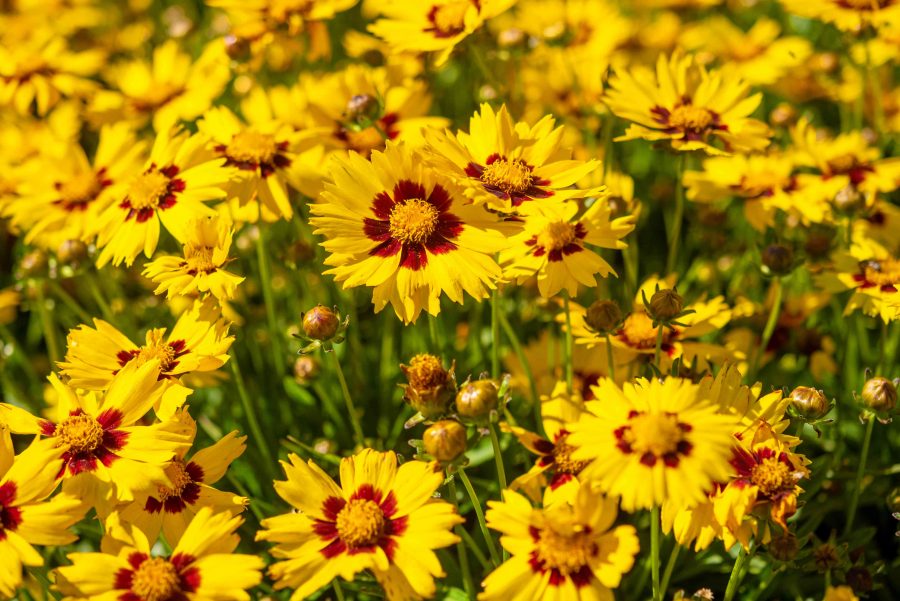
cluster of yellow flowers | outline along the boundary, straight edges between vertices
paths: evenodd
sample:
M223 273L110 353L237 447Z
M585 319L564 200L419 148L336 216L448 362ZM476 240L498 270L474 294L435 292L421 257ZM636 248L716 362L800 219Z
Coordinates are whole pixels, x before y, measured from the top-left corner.
M900 0L785 0L765 4L709 0L212 0L161 4L143 0L17 0L0 4L0 364L0 597L106 601L306 599L331 586L337 598L611 601L615 597L670 599L680 552L706 552L721 540L717 561L696 564L698 572L736 556L723 599L736 600L761 547L775 560L750 599L765 599L828 514L812 514L800 532L804 490L853 467L844 537L851 543L875 422L889 423L896 405L900 307L900 158L892 157L900 132L900 88L893 86L900 49ZM872 588L872 575L835 550L834 536L814 552L825 576L814 597L849 601ZM862 438L834 429L822 443L797 448L840 412L866 424ZM838 407L814 387L779 388L792 377L844 390ZM317 382L319 350L332 359L333 385ZM289 376L288 332L307 343ZM669 565L660 571L662 538L672 538ZM248 477L234 477L239 458L253 465ZM877 359L867 328L880 325ZM274 480L282 437L284 480ZM403 405L390 390L402 372ZM471 376L457 383L454 358ZM372 312L355 288L371 289ZM710 599L704 589L675 599ZM867 360L878 372L858 378Z

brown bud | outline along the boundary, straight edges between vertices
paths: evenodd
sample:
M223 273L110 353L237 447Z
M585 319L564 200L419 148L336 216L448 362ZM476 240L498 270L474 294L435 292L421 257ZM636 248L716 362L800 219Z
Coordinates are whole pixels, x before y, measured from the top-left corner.
M87 255L87 247L84 242L77 240L66 240L60 244L57 250L57 257L60 263L74 265L80 263Z
M780 561L789 561L795 558L799 549L799 544L796 536L789 532L773 537L767 545L767 549L772 557Z
M816 547L813 551L813 560L817 568L821 572L826 572L835 568L840 564L840 557L837 548L832 544L826 542Z
M437 460L443 463L450 463L466 451L467 443L466 428L458 422L453 420L441 420L428 427L423 434L423 441L426 452Z
M249 40L229 34L224 37L224 42L226 54L233 60L242 61L247 60L250 56L250 44Z
M294 378L298 383L303 384L311 381L316 378L320 371L320 363L314 357L307 355L301 355L296 360L294 364Z
M863 387L861 396L864 403L869 409L881 413L889 413L895 408L897 400L897 389L894 383L887 379L882 377L873 377L866 381Z
M408 379L408 384L403 386L404 392L404 399L416 410L429 419L437 418L447 413L456 391L455 379L453 373L453 367L449 370L444 369L439 357L428 354L420 354L415 356L410 360L409 365L400 365L401 370Z
M497 384L493 381L486 378L465 383L456 396L456 408L460 416L477 419L486 417L497 408L499 401Z
M380 116L381 108L378 99L368 94L356 94L348 102L345 111L345 116L350 122L357 123L361 123L374 121Z
M498 35L497 38L498 45L503 48L507 48L521 44L526 40L526 36L523 30L514 27L502 30Z
M794 262L794 254L791 248L785 245L779 244L773 244L766 247L762 253L762 264L772 273L776 275L785 275L792 270Z
M666 321L674 319L682 312L684 305L683 297L673 289L664 288L656 291L652 296L650 300L650 312L652 316L660 320Z
M302 327L305 334L308 338L315 340L326 341L334 337L337 332L340 325L340 319L333 310L322 305L318 305L303 315L302 322Z
M810 420L815 420L823 418L832 407L822 391L806 386L798 386L790 393L791 405L796 412L803 417Z
M714 595L711 589L707 588L703 588L694 592L691 597L691 601L714 601Z
M817 258L821 258L825 257L830 253L835 233L833 229L825 226L818 226L810 229L804 243L804 250L810 257Z
M791 104L785 103L781 103L774 108L770 114L770 122L773 126L780 127L787 127L796 121L798 114L795 108Z
M853 214L865 207L865 196L854 184L850 183L839 190L835 195L832 201L834 208L839 211L846 214Z
M587 326L596 331L603 333L610 332L619 324L622 319L622 313L619 307L614 301L608 300L597 300L587 308L584 319Z
M853 589L854 593L861 594L869 593L872 589L874 584L872 575L866 567L856 566L847 571L845 578L848 585Z
M900 513L900 487L895 487L897 488L892 489L888 496L887 500L887 504L889 509L892 513Z
M840 60L837 54L833 52L822 52L813 56L810 65L814 70L827 73L836 70L840 63Z
M19 266L22 277L31 277L39 275L47 269L47 257L45 252L39 249L34 249L23 256L20 261Z

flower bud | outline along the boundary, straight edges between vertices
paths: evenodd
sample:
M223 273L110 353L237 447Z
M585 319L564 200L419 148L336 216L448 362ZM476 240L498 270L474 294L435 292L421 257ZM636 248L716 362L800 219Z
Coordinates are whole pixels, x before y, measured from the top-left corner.
M250 43L248 39L228 34L224 38L224 42L226 54L232 59L238 61L246 61L250 56Z
M838 550L835 545L829 542L825 542L816 547L813 551L813 560L817 569L821 572L826 572L834 569L840 565L841 561Z
M650 309L651 315L659 320L668 321L676 318L682 312L684 305L683 298L673 289L664 288L656 291L652 296L650 300Z
M862 192L854 184L850 183L845 186L838 191L833 198L832 203L835 209L843 213L848 214L855 213L865 207L865 198Z
M513 46L517 46L524 43L526 40L526 35L524 31L513 27L501 30L497 36L498 45L503 48L508 48Z
M805 419L812 420L821 419L827 414L831 407L830 403L822 391L806 386L798 386L790 393L791 405L794 410Z
M334 337L337 332L340 325L340 319L333 310L322 305L318 305L303 315L302 322L302 327L305 335L309 338L314 340L325 341Z
M868 594L872 589L874 584L872 575L866 567L856 566L849 569L846 573L845 578L848 585L853 589L854 593L861 594Z
M827 73L835 71L838 67L840 63L840 59L836 53L832 52L822 52L814 55L810 61L810 65L814 70Z
M47 267L47 257L45 252L39 249L34 249L23 256L20 261L19 266L22 277L33 277L38 275L44 271Z
M345 111L345 117L352 123L367 123L375 120L380 116L381 106L376 98L368 94L356 94L348 102Z
M497 384L488 378L467 382L459 391L456 398L456 406L458 414L464 417L477 419L485 417L497 408L499 401Z
M796 121L798 114L795 108L790 103L780 103L771 112L769 117L771 125L778 127L788 127Z
M889 413L895 408L897 400L897 389L894 383L887 379L882 377L873 377L866 381L863 387L861 396L864 403L868 408L879 413Z
M84 242L77 240L66 240L60 244L57 250L57 257L60 263L76 265L82 261L87 255L87 247Z
M772 273L776 275L785 275L792 270L794 261L794 254L791 248L785 245L779 244L773 244L766 247L762 253L762 264Z
M804 243L804 250L811 258L824 258L830 253L835 234L834 230L826 226L818 226L810 229Z
M466 451L467 445L466 427L454 420L441 420L428 427L423 434L423 441L426 452L437 460L443 463L450 463Z
M304 355L297 358L294 364L294 377L298 384L303 384L308 383L317 377L320 371L320 364L315 358L307 355Z
M775 559L781 561L789 561L795 558L799 549L799 544L795 535L789 532L787 532L779 536L773 537L767 545L767 549L770 555Z
M438 357L428 354L420 354L413 357L408 365L400 365L401 370L408 379L408 384L401 386L404 390L404 399L427 419L437 418L447 413L456 391L456 385L452 365L450 370L446 370Z
M598 332L604 333L612 331L619 324L622 319L622 314L620 308L614 301L608 300L597 300L587 308L584 319L588 327Z

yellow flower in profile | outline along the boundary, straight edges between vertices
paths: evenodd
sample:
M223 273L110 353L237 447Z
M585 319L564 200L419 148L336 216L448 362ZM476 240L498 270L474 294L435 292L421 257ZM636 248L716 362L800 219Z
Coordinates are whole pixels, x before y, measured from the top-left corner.
M379 0L374 7L385 16L367 27L370 32L384 39L395 51L415 53L436 52L435 66L441 66L449 57L455 46L482 26L485 21L509 9L517 0L430 0L423 2L419 0Z
M205 142L202 136L172 130L160 132L157 136L143 170L132 175L123 189L120 198L105 208L99 217L97 244L101 249L96 266L101 267L110 262L117 266L123 262L129 266L142 251L148 259L157 248L160 234L160 223L178 241L184 241L187 223L196 216L213 213L203 202L226 195L222 187L228 182L229 173L215 155L204 148Z
M236 288L244 279L223 269L232 260L229 255L233 234L231 223L225 217L215 216L205 216L188 222L183 249L183 258L175 256L163 256L149 263L144 268L143 275L158 284L154 294L166 293L168 299L180 295L188 296L210 293L220 301L231 299L234 295Z
M396 454L366 449L352 457L342 459L340 467L341 487L311 461L305 464L297 455L289 455L289 463L281 462L288 480L275 482L276 491L296 511L264 520L256 539L277 543L271 554L282 560L269 567L269 576L275 580L275 589L293 588L292 601L304 599L339 576L345 580L353 580L360 571L369 570L384 589L389 601L400 601L432 597L436 590L434 578L445 576L435 551L460 541L450 530L462 521L452 504L432 497L443 481L443 473L436 462L409 461L398 467Z
M178 451L190 447L192 433L176 420L171 419L151 425L142 425L141 421L161 398L167 387L157 379L159 367L155 360L139 366L135 364L127 366L115 377L105 393L80 393L62 384L55 374L50 377L50 382L58 396L55 419L42 419L12 405L0 404L0 427L5 423L13 433L44 436L38 444L55 450L56 457L62 457L62 464L55 475L64 479L63 491L76 497L89 507L133 500L137 492L159 484L169 484L165 468Z
M491 256L507 244L502 234L496 230L496 218L480 207L467 204L435 176L405 145L389 143L384 152L374 151L369 162L356 153L334 158L330 181L316 204L310 205L315 233L326 238L322 245L332 255L324 262L334 267L324 273L332 275L347 288L363 285L373 287L373 302L377 313L389 302L403 323L414 322L423 309L434 316L439 312L441 295L446 294L453 302L462 303L464 292L478 300L486 298L502 273Z
M286 28L289 34L294 36L303 31L310 22L325 21L332 19L336 14L352 8L360 0L206 0L206 5L223 9L228 15L233 27L233 34L241 38L253 39L277 29Z
M106 533L99 553L69 553L68 558L72 564L56 568L57 586L67 599L82 599L88 601L102 601L110 598L149 601L178 599L223 599L244 600L250 597L245 591L261 583L263 559L254 555L233 553L241 540L235 532L244 520L226 513L215 514L208 508L203 508L191 520L182 537L168 556L153 556L150 551L155 542L147 539L138 529L122 520L118 514L111 514L106 521Z
M649 509L667 502L677 507L696 505L704 500L713 483L726 480L731 471L732 435L738 423L738 416L719 413L719 408L689 380L669 376L666 380L640 378L621 389L608 379L601 380L595 390L597 400L586 403L589 414L571 426L570 443L577 448L572 459L592 462L582 473L587 482L594 482L608 495L620 497L623 510Z
M37 567L44 565L44 559L33 545L62 546L76 541L76 536L67 530L84 516L85 510L80 499L62 493L49 498L58 485L58 476L62 463L57 449L43 445L32 445L16 457L8 430L0 423L0 555L3 559L0 569L0 594L4 598L15 599L15 592L22 584L22 566Z
M817 284L826 290L836 292L852 290L853 294L846 305L844 314L848 315L858 309L867 315L878 316L886 323L900 319L900 255L891 252L886 248L873 241L863 239L852 245L849 252L838 252L833 258L833 264L828 271L818 276L816 280Z
M90 390L105 390L120 370L129 365L142 365L156 360L160 380L175 379L192 372L204 372L218 370L228 359L228 351L235 337L228 335L228 326L220 316L220 310L211 302L195 301L192 307L180 317L167 336L165 327L147 330L144 345L135 344L112 325L100 319L94 319L94 328L84 324L69 332L67 353L63 361L59 362L61 373L72 387Z
M617 504L615 498L599 495L588 486L582 486L571 503L560 500L548 503L545 498L544 508L534 508L526 497L508 490L503 492L503 502L489 501L486 516L488 526L501 533L500 543L512 556L488 575L483 584L484 589L478 596L479 601L526 601L551 598L578 601L613 600L612 589L619 587L623 575L632 569L640 545L635 528L630 525L613 526L617 516Z
M228 512L233 515L241 513L249 501L245 497L217 490L211 486L223 477L230 464L244 452L246 436L239 436L234 430L212 445L198 451L188 460L185 456L187 448L180 449L166 468L166 474L172 486L162 485L137 495L134 501L121 507L117 510L124 521L137 527L151 540L155 541L161 531L170 547L177 544L194 515L204 508L211 508L214 513ZM178 418L194 432L197 426L185 409L178 414Z
M54 35L51 29L42 29L24 39L20 39L13 43L7 43L4 35L0 44L0 106L10 106L22 115L28 114L34 105L39 116L43 116L63 98L85 96L97 88L97 84L89 79L100 69L105 59L104 52L95 49L78 52L71 51L65 38Z
M837 587L829 586L827 587L823 601L860 601L850 586L842 585Z
M196 61L183 50L179 40L171 39L153 49L152 61L135 60L114 65L107 69L106 78L114 89L101 91L92 96L87 112L89 119L106 123L118 121L126 121L138 128L150 121L158 133L177 125L181 121L192 121L204 113L221 93L231 77L228 58L222 43L216 42L208 44Z
M469 132L449 132L425 131L429 152L425 157L438 170L464 189L466 197L502 212L514 212L520 210L540 210L548 201L555 206L561 201L586 198L598 194L602 188L582 188L573 185L600 166L599 160L573 160L571 151L562 146L563 127L554 128L555 120L549 114L532 126L524 122L514 123L504 104L497 112L485 102L470 119Z
M780 0L784 7L790 13L805 17L817 19L833 24L841 30L858 33L867 27L872 26L878 28L896 23L900 17L900 1L896 0Z
M668 58L661 54L657 62L655 74L648 69L639 66L629 70L619 70L611 77L605 101L612 112L622 118L632 122L624 136L617 137L616 141L640 139L655 141L669 141L675 151L701 150L709 154L725 154L732 151L761 150L769 144L770 130L764 123L749 117L762 101L762 94L748 95L750 85L726 69L709 71L696 63L694 57L675 52ZM718 140L723 144L723 149L714 145Z
M504 268L504 275L521 283L536 275L540 295L546 298L552 297L565 289L570 296L576 296L579 284L592 288L596 286L596 276L607 277L616 274L612 267L598 254L586 245L590 245L602 248L621 249L628 246L620 240L635 228L630 216L610 220L609 204L599 198L581 217L576 217L580 207L574 202L568 202L551 208L547 205L544 212L524 215L524 230L509 239L509 248L500 253L500 261Z

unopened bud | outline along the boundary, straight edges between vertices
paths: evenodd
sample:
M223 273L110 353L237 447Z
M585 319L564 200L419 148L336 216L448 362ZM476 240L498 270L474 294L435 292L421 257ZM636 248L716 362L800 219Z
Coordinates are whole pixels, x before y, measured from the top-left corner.
M378 99L368 94L356 94L348 102L345 111L345 116L350 122L357 123L364 123L374 121L380 116L381 108Z
M463 385L456 396L456 406L458 414L464 417L476 419L485 417L497 408L499 402L497 385L494 381L487 379L482 379L469 382Z
M656 291L652 296L650 300L650 312L653 317L663 321L668 321L676 318L682 311L684 307L684 302L682 296L673 289L665 288Z
M87 255L87 247L85 243L79 240L66 240L60 244L57 250L57 257L60 263L72 265L76 265L82 261Z
M766 247L762 253L762 263L772 274L779 275L785 275L792 270L794 262L794 254L791 248L785 245L779 244L773 244Z
M781 103L774 108L770 114L770 122L773 126L780 127L785 127L790 125L796 121L798 114L795 108L791 105L787 103Z
M863 193L854 184L850 183L845 186L838 191L833 198L832 203L835 209L846 214L853 214L865 207L865 198Z
M818 546L813 551L813 560L817 568L821 572L826 572L834 569L840 565L840 557L837 548L829 542L825 542Z
M847 571L845 578L848 585L853 589L854 593L861 594L869 593L872 589L874 584L872 575L870 571L864 567L860 566L855 566Z
M806 386L798 386L790 394L791 405L794 410L805 419L812 420L817 420L822 418L827 414L831 407L830 403L822 391Z
M588 307L585 314L584 319L588 327L595 331L603 333L610 332L619 324L622 319L622 314L620 308L614 301L608 300L597 300Z
M466 451L467 443L466 428L458 422L453 420L441 420L428 427L423 434L423 441L426 452L437 460L443 463L452 462Z
M322 341L326 341L334 337L337 332L340 325L340 319L333 310L322 305L318 305L303 315L302 322L302 327L305 335L310 339Z
M47 257L45 252L39 249L34 249L23 256L20 261L19 266L21 273L23 277L32 277L41 274L47 267Z
M863 387L861 396L864 403L869 409L879 413L889 413L895 408L897 400L897 389L894 383L883 377L873 377L866 381Z
M410 360L409 365L400 365L401 370L407 378L409 384L402 386L405 400L417 411L429 419L437 418L447 413L456 391L456 385L452 365L450 370L445 370L439 357L428 354L420 354L415 356Z
M775 559L781 561L790 561L796 557L799 549L799 544L795 534L788 532L772 538L766 547L770 555Z
M817 258L821 258L825 257L830 253L832 244L834 239L834 230L825 226L813 227L808 233L804 245L804 250L810 257Z
M233 60L242 61L247 60L250 56L250 44L249 40L229 34L224 37L224 42L226 54Z

